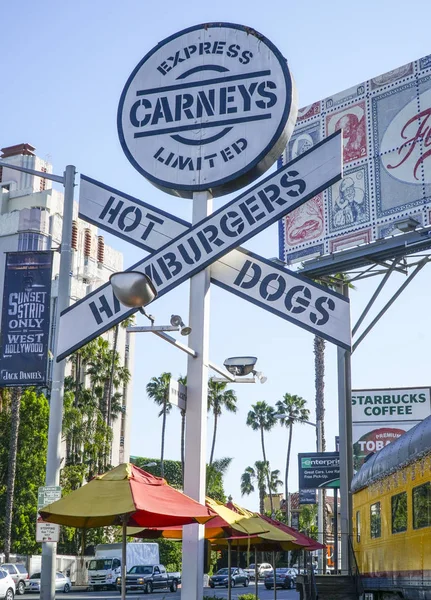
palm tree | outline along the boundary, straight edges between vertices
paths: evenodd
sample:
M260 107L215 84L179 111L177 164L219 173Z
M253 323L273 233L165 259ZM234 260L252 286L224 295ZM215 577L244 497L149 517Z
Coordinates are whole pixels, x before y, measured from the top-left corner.
M158 416L163 416L162 425L161 448L161 460L160 465L161 477L164 477L164 450L165 440L166 418L172 408L172 404L168 400L170 380L171 378L171 373L164 372L160 377L153 377L147 385L146 387L146 391L149 397L158 405L162 407L162 408Z
M212 443L209 464L212 466L213 462L217 431L218 419L222 413L222 409L224 408L229 412L235 413L237 409L236 403L237 399L235 392L232 390L225 390L229 382L217 382L211 377L208 382L208 411L211 410L214 417L214 422Z
M315 400L316 422L316 447L318 451L324 452L326 449L326 442L324 420L325 414L324 391L325 359L325 340L315 335L314 340L315 370ZM354 289L353 284L349 280L346 274L340 273L328 278L316 280L318 283L339 291L342 286L347 285L348 288ZM321 492L321 503L323 506L323 522L321 526L323 530L323 541L325 544L327 524L326 513L326 491L324 488ZM326 553L323 551L323 572L326 572Z
M278 489L278 487L282 485L283 481L279 479L280 473L280 472L277 468L276 470L270 471L270 488L271 492L276 493L277 493Z
M252 410L249 411L246 423L255 431L260 431L263 460L265 464L269 464L266 458L264 439L264 431L270 431L275 424L276 421L275 416L275 410L264 401L260 401L253 405L252 406ZM268 491L270 500L271 512L273 514L273 502L269 476L269 467L266 471Z
M256 483L259 493L259 510L262 515L264 512L264 501L267 494L266 484L268 471L269 471L269 464L262 461L256 461L254 467L247 467L241 477L241 495L249 495L255 491L255 485ZM280 470L274 470L269 473L270 491L276 493L279 486L283 483L279 478Z
M309 411L306 407L306 400L296 395L292 395L287 393L283 395L283 400L278 401L276 404L279 414L282 415L280 420L281 424L287 427L289 431L285 471L285 505L286 521L289 526L290 523L290 515L288 483L290 460L293 426L298 423L303 423L309 420L310 415Z
M240 488L242 496L249 495L255 491L255 486L256 484L259 494L259 510L262 515L264 512L264 501L266 493L266 483L268 471L268 463L263 461L256 461L253 467L247 467L241 477L241 486Z
M119 353L111 350L107 340L100 337L95 340L93 355L88 358L86 374L90 377L91 389L94 398L98 400L101 418L97 417L95 421L99 446L98 467L99 472L104 472L108 467L111 460L112 438L111 420L117 417L121 410L122 406L120 402L121 395L118 391L113 397L110 393L112 374L112 389L117 389L130 378L130 373L127 368L121 365ZM114 364L114 371L111 370Z
M311 537L317 541L318 534L316 522L317 518L317 505L302 505L299 517L299 527L300 531Z
M316 450L323 453L326 449L325 424L324 422L325 412L324 392L325 358L325 349L326 341L318 336L314 336L315 378L315 401L316 423ZM319 525L322 529L322 541L326 544L326 531L327 527L326 510L326 489L319 490L319 495L320 505L324 507L321 512L322 516L322 521ZM322 552L322 570L326 573L326 552Z
M112 352L112 356L109 380L108 397L108 401L110 405L112 402L114 383L114 378L116 367L118 367L117 363L119 358L117 350L119 329L120 324L123 330L134 324L135 320L135 315L131 315L125 319L119 324L116 324L114 328L114 335ZM108 405L108 425L111 425L111 409Z
M4 546L5 562L9 562L11 546L11 536L15 486L19 431L21 398L21 388L15 387L12 392L11 407L11 427L9 447L8 465L7 486L5 517L5 533Z
M207 464L206 469L206 495L221 502L225 502L226 500L223 489L223 478L232 461L232 457L225 457L220 459L214 460L212 464Z

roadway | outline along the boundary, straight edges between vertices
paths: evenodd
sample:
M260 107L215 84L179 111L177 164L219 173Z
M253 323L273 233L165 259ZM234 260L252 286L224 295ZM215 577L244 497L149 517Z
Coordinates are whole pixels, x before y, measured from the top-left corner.
M115 591L100 591L94 592L84 591L76 591L73 589L66 595L60 592L56 592L56 599L69 600L118 600L120 597L120 593ZM127 592L127 600L161 600L164 598L167 600L181 600L181 588L175 594L165 590L146 595L142 592ZM211 598L220 598L227 599L228 591L225 587L218 587L213 589L209 588L204 588L204 596ZM299 593L294 590L285 590L277 588L277 600L299 600ZM232 600L237 600L239 596L245 593L250 593L254 594L255 590L254 584L251 584L247 589L242 586L232 588ZM267 590L262 583L259 583L259 600L274 600L274 590ZM39 600L40 595L36 593L26 593L23 600Z

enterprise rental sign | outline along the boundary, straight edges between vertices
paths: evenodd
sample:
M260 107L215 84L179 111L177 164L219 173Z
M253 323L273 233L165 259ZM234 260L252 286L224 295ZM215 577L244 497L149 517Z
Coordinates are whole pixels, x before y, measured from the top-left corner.
M319 453L315 453L302 453L298 454L298 459L299 489L303 490L308 489L340 487L340 477L339 452L325 452Z
M120 141L127 157L133 166L153 184L171 194L190 197L194 191L211 190L213 196L218 196L241 188L261 175L273 164L283 151L295 124L297 113L296 93L286 60L271 42L253 29L240 25L224 23L207 23L184 30L162 41L145 56L130 75L120 99L117 122Z

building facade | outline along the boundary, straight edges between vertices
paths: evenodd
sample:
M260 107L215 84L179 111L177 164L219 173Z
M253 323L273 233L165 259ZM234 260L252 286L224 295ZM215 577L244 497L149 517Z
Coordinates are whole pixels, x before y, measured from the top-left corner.
M57 287L60 259L63 205L63 193L51 186L53 181L4 167L0 168L0 290L3 288L5 262L5 252L48 250L53 250L53 271L51 316L55 314L58 291ZM81 298L107 281L112 273L123 270L123 255L105 243L103 236L99 235L96 227L83 221L78 218L78 205L75 201L73 210L72 245L73 250L71 276L71 303ZM130 382L126 388L118 391L123 394L123 409L120 417L113 422L112 466L129 460L129 429L130 407L126 402L131 397ZM47 161L35 155L35 148L28 143L2 148L0 158L4 162L47 173L52 173L52 165ZM130 337L120 326L117 347L121 363L132 369L133 349L130 344ZM113 331L104 334L112 346ZM3 293L0 293L0 310L3 302ZM51 340L54 332L51 324ZM51 363L48 375L50 379Z

